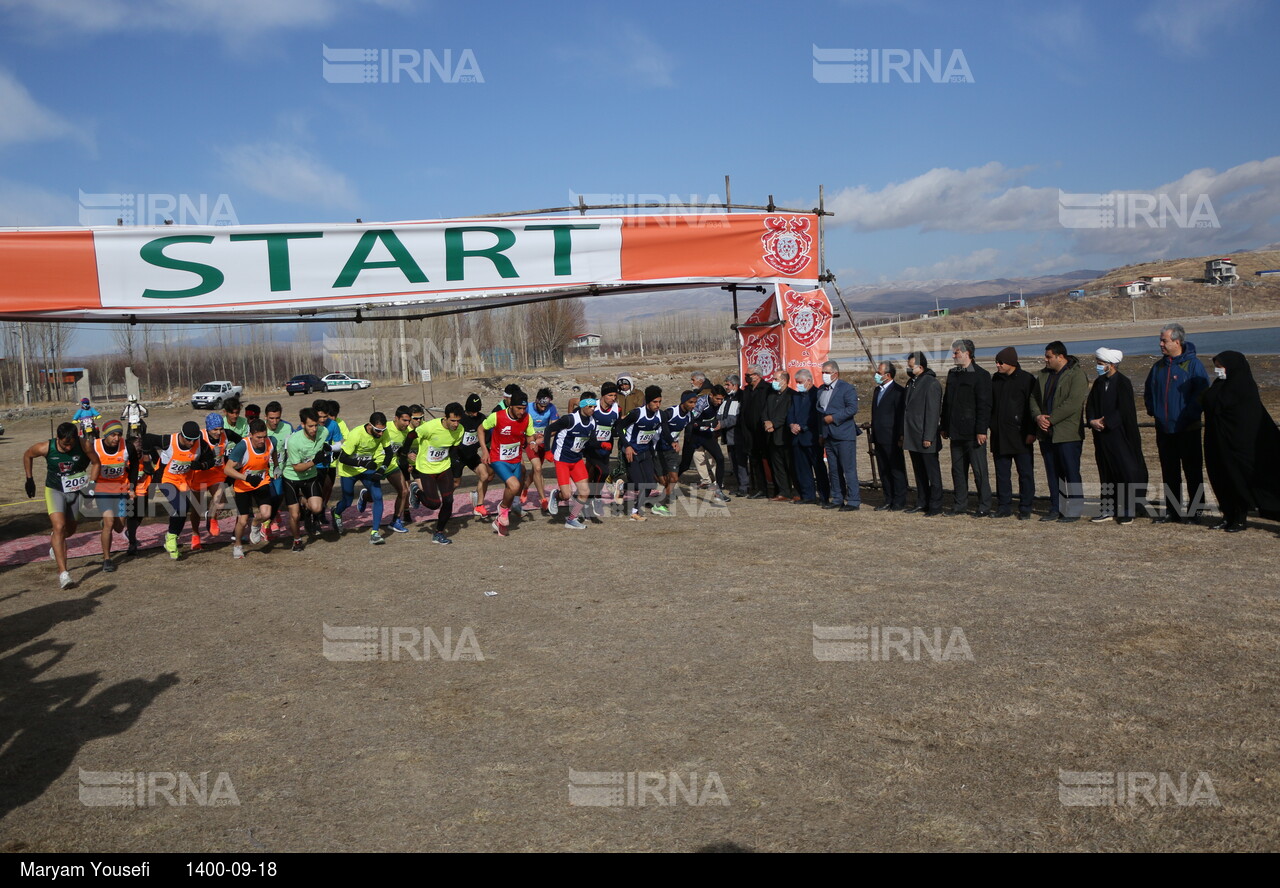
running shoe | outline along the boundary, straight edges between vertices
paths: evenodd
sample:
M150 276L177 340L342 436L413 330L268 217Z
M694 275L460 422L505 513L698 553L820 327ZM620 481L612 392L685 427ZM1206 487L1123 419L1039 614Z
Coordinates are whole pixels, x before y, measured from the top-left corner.
M508 526L500 520L493 521L493 531L503 537L508 536Z
M548 502L544 502L544 509L550 516L556 516L559 510L558 495L558 491L553 490L550 495Z
M571 518L566 520L564 525L567 529L580 530L585 529L586 525L579 519Z
M176 534L167 533L164 542L163 547L173 560L177 560L179 557L178 538Z
M399 517L392 522L390 526L392 531L399 533L408 533L408 530Z
M243 548L239 545L234 545L232 553L233 559L241 559L245 558Z
M653 514L665 517L670 517L671 513L668 507L662 504L655 504L652 509Z
M198 534L193 534L191 540L190 548L192 552L201 551L203 547L201 539Z
M272 526L268 524L261 526L260 533L261 541L265 543L272 543Z
M514 512L517 518L522 518L524 513L524 506L520 499L514 500L508 512Z
M475 505L473 512L474 517L487 521L492 517L483 504Z
M383 545L385 540L378 530L372 530L370 534L370 543L374 545Z
M360 514L364 513L371 498L368 490L363 486L357 499L357 507Z
M130 541L125 553L128 556L136 556L139 550L138 543L135 541Z
M712 484L708 481L700 481L696 487L700 490L706 490L711 488Z
M291 551L295 553L301 552L305 549L305 544L304 540L300 538L296 538L293 542Z
M211 536L215 536L219 535L219 525L216 517L210 517L208 521L208 531Z
M634 521L638 521L642 522L648 519L638 511L632 511L629 516L629 520Z
M504 510L500 509L495 523L507 528L510 523L510 510ZM517 517L519 517L519 512L517 512Z
M444 533L437 531L432 535L432 542L438 544L447 545L452 544L453 541L447 537Z
M335 530L340 536L343 532L344 527L342 518L335 509L331 512L332 522Z
M261 543L263 539L262 531L258 524L251 523L250 528L249 540L250 544L255 545ZM239 558L243 556L235 556Z
M59 583L60 589L68 589L74 586L74 580L69 572L64 571L59 574Z
M415 481L410 487L410 507L422 507L421 490L420 485Z
M103 560L102 569L103 573L116 572L116 566L109 556Z

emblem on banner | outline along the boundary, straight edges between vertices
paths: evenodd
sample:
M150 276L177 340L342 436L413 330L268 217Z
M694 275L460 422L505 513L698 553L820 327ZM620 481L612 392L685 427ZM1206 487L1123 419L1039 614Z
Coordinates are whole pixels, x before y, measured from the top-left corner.
M785 291L784 296L784 313L786 320L786 330L791 339L803 348L808 349L820 341L825 333L829 316L823 309L820 302L815 299L808 299L803 295L794 291Z
M780 369L781 357L779 335L775 332L770 332L758 335L749 335L743 352L746 366L758 365L762 379L771 381L774 374Z
M807 217L791 217L771 216L765 218L764 222L767 232L760 238L764 249L763 258L771 267L784 274L796 274L804 268L809 261L813 238L808 232L811 223Z

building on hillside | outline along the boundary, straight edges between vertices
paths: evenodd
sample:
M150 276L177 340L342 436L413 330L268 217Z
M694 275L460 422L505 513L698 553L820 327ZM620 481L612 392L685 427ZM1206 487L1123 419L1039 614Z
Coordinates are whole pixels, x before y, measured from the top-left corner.
M1211 259L1205 263L1205 282L1209 284L1222 285L1233 285L1238 282L1239 277L1236 264L1230 257Z
M1117 288L1117 297L1126 297L1135 298L1147 295L1150 289L1149 283L1141 280L1137 280L1121 284Z
M951 313L949 308L937 308L929 311L928 315L922 315L922 317L928 317L933 318L947 316Z
M1255 272L1255 276L1264 278L1275 277L1280 277L1280 269L1273 269L1269 270L1260 270Z
M1015 298L1011 297L1008 301L998 303L997 308L1000 310L1008 310L1022 308L1026 308L1026 302L1024 298L1020 297Z
M597 349L601 346L602 338L599 334L587 333L583 333L574 337L568 347L575 350Z
M1172 276L1167 274L1155 274L1151 275L1142 275L1140 279L1150 284L1153 283L1167 282L1172 280Z
M1086 297L1086 291L1082 288L1078 288L1069 291L1067 295L1071 301L1077 301Z

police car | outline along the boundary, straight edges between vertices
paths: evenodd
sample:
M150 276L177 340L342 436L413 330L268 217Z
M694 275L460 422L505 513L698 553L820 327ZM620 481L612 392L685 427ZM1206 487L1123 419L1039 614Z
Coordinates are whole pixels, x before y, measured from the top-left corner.
M368 380L353 378L344 373L338 372L326 375L321 380L325 385L326 391L356 390L371 388L371 382Z

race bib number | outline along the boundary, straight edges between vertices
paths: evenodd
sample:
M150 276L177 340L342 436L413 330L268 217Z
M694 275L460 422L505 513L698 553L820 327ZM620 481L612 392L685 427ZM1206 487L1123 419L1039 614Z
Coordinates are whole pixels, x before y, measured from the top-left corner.
M601 441L609 441L612 436L612 427L598 427L596 430L596 440Z
M170 473L176 475L185 475L191 470L191 462L170 462L168 468Z
M104 479L117 479L125 476L127 468L125 465L104 465L100 467L100 477Z
M570 448L571 452L580 453L583 449L586 442L586 437L578 437L573 442Z
M475 445L478 441L478 434L471 432L464 432L461 442L463 446Z
M499 452L499 457L500 461L513 461L519 458L521 447L519 442L513 442L500 445Z
M637 435L637 443L641 445L649 444L653 439L655 432L653 431L640 431Z
M443 448L430 446L427 450L427 460L431 463L438 463L443 461L449 456L449 448Z
M61 485L63 493L75 493L87 487L89 479L86 474L81 473L76 475L64 476L61 479Z

